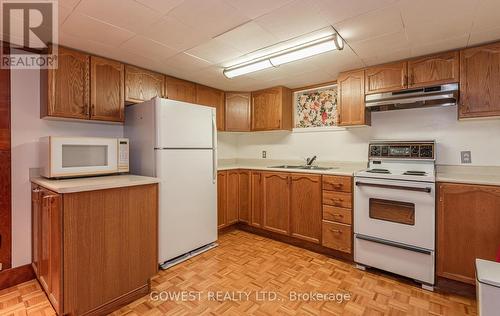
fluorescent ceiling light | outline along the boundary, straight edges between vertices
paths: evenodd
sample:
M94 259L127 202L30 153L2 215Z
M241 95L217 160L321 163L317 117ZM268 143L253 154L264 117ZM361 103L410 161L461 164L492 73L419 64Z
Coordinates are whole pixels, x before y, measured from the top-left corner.
M223 73L227 78L231 78L245 74L273 67L273 66L269 60L270 59L265 59L263 60L254 62L239 66L238 66L227 68L223 71Z
M277 52L262 56L244 63L238 64L224 69L223 73L227 78L231 78L242 75L277 66L309 57L337 49L341 50L344 46L343 40L335 33L318 39L313 40L290 47L284 48Z

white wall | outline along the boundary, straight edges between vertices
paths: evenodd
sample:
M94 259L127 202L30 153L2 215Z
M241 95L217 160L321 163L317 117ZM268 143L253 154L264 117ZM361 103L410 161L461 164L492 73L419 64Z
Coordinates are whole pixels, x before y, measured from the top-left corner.
M11 126L12 148L12 266L17 267L31 262L31 202L29 175L29 168L38 168L38 158L37 141L39 137L51 135L119 137L123 135L123 127L119 125L110 125L91 123L53 121L41 120L39 112L39 70L11 70Z
M246 133L227 137L234 137L237 143L236 154L237 158L261 158L261 150L266 150L268 159L302 159L308 156L318 155L318 160L353 161L367 161L368 142L372 139L434 139L438 142L437 159L438 164L460 164L460 151L469 149L472 153L472 165L500 165L500 120L457 121L456 107L417 109L372 113L372 127L354 128L343 131L302 133L276 132ZM221 157L226 154L221 152Z

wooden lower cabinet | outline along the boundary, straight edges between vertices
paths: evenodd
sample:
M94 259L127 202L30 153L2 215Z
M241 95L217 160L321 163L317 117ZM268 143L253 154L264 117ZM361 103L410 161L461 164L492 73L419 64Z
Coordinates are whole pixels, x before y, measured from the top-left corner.
M227 220L226 222L227 204L227 171L218 171L217 176L217 200L218 228L222 228L226 226Z
M274 232L288 235L290 231L290 177L287 173L263 173L263 228Z
M475 285L475 259L479 258L494 261L500 244L500 186L473 185L463 184L441 183L438 188L437 231L437 272L439 276Z
M117 304L130 302L148 293L150 289L150 278L157 273L158 261L157 251L158 195L157 184L103 190L61 194L53 192L32 183L32 265L36 275L58 315L69 314L73 315L96 314L104 314L118 308Z
M351 225L327 221L323 221L322 230L322 242L323 246L331 248L342 252L351 253L352 249L352 232Z
M262 187L263 182L262 180L263 176L261 172L252 171L251 173L250 180L251 200L250 225L257 227L262 227L262 221L263 199L263 185Z
M320 244L322 224L321 220L322 214L321 191L321 175L308 175L298 174L296 175L291 175L291 182L290 193L291 197L290 212L290 230L291 236Z
M229 225L236 223L239 219L239 171L231 171L233 170L227 172L227 199L226 220L226 224Z
M238 207L239 205L238 213L240 223L241 222L249 223L250 219L251 205L251 175L250 171L242 170L244 171L239 171L238 176L238 192L239 202Z

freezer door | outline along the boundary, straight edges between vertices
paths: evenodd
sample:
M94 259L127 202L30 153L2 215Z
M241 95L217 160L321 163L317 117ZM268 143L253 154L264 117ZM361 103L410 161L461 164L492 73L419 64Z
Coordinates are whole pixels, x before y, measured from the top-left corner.
M216 132L215 119L215 109L210 107L192 104L178 101L163 99L157 99L155 110L156 114L156 127L157 134L155 148L212 148L214 145L214 133Z
M217 240L217 200L216 184L213 175L212 150L206 150L191 149L189 150L156 150L157 177L161 179L160 187L159 216L159 264Z

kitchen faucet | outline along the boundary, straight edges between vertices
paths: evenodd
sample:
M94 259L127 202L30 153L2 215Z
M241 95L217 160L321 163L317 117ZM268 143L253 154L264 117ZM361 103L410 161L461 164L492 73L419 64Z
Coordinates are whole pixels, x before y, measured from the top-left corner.
M315 155L311 158L306 158L306 164L307 166L311 166L314 161L316 160L317 156Z

